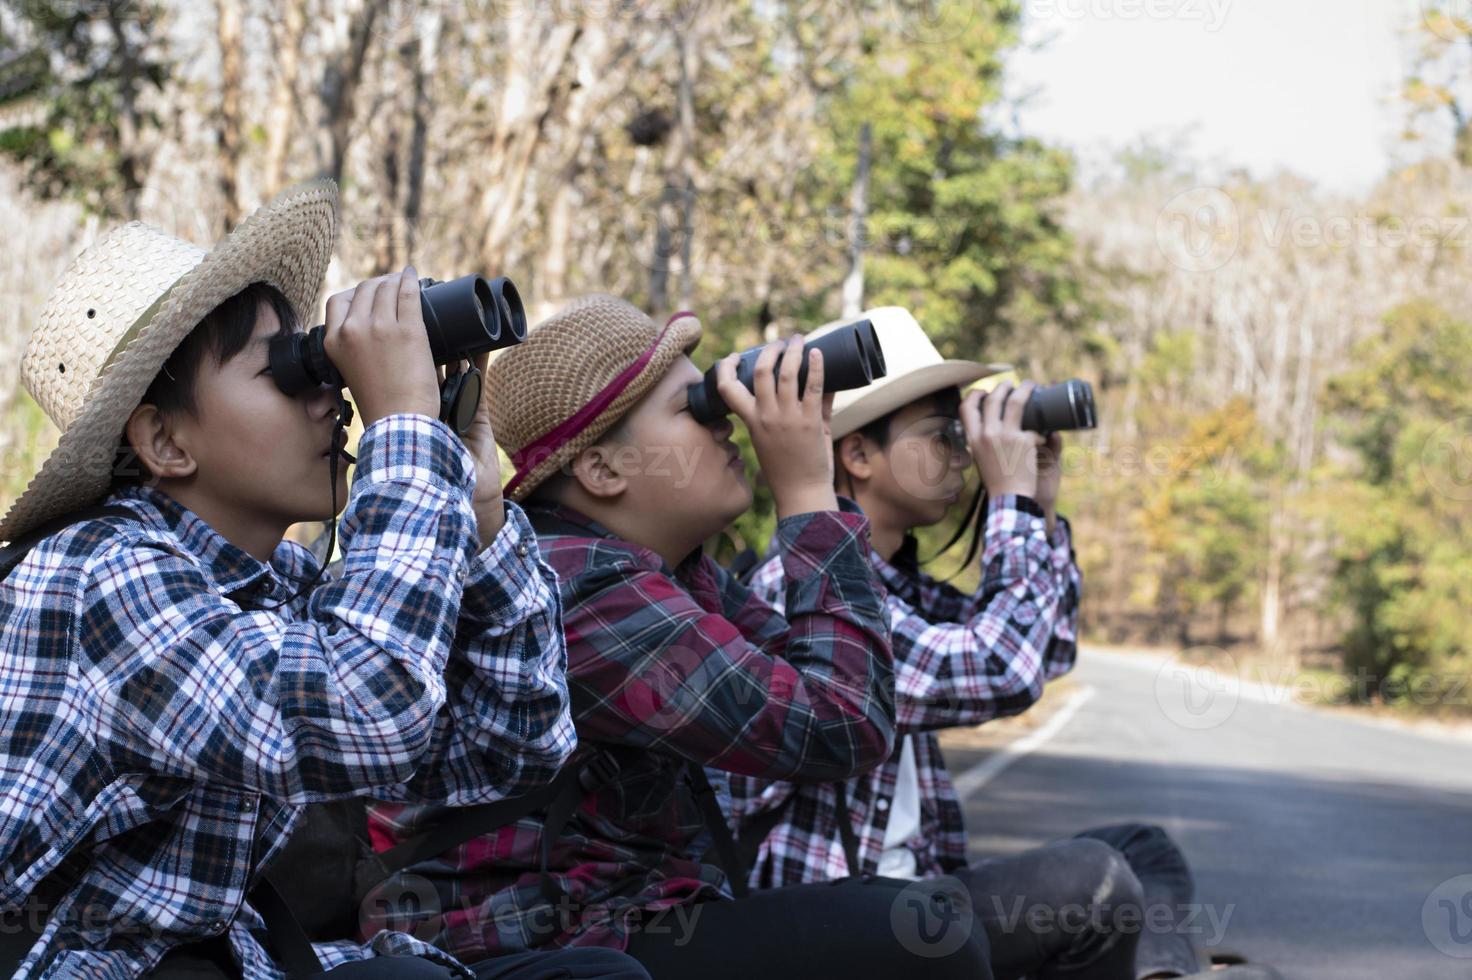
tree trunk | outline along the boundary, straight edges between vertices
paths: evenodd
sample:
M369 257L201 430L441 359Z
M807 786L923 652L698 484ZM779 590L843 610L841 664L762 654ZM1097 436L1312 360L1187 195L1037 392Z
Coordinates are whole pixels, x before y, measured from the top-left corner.
M331 52L326 58L319 93L319 173L341 183L350 140L355 108L355 98L372 36L372 27L380 5L377 0L366 4L352 3L339 10L336 17L323 22L324 48Z
M241 6L235 0L217 0L217 34L220 51L221 77L220 103L217 128L220 152L219 184L224 201L225 229L234 228L242 218L244 209L242 201L241 176L242 163L241 134L243 123L241 108L243 34Z
M849 239L850 264L843 286L842 316L850 318L856 317L862 312L864 304L864 255L867 236L867 203L872 137L872 126L866 121L860 130L856 173L852 188Z
M266 134L267 139L263 179L263 196L272 198L283 186L285 180L286 160L295 126L296 84L299 76L300 50L305 30L305 0L279 0L282 6L282 20L273 34L274 42L273 59L276 69L267 115Z

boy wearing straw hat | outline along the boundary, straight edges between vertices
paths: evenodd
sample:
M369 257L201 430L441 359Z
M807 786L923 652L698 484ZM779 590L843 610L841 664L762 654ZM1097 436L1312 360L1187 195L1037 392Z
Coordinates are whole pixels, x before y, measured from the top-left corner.
M525 504L562 589L575 720L583 753L595 754L580 806L568 814L549 809L415 868L451 898L436 941L471 957L493 948L586 945L626 948L656 977L989 977L981 932L968 909L936 900L948 912L937 933L895 930L891 916L908 909L903 882L803 887L723 902L746 889L707 861L708 829L725 823L703 769L797 780L845 779L883 762L891 748L893 675L880 587L869 564L868 521L840 505L833 489L820 354L810 353L807 389L798 392L801 340L770 345L756 362L754 394L735 381L734 358L720 364L720 393L747 425L777 502L779 550L789 572L786 620L701 553L701 545L750 507L752 496L728 419L707 428L690 414L686 389L702 377L687 355L702 335L696 316L682 312L661 327L627 301L596 295L576 300L496 359L487 379L495 431L517 469L504 492ZM376 804L371 824L380 847L396 844L415 823L415 808Z
M845 783L817 786L738 777L732 781L734 823L755 855L750 884L764 889L864 873L911 879L951 877L968 890L987 931L997 976L1032 975L1066 965L1071 975L1106 980L1182 976L1199 970L1190 938L1180 931L1119 928L1120 910L1165 907L1178 919L1192 898L1192 878L1183 855L1159 827L1136 824L1102 828L1024 854L968 865L963 813L935 733L1023 712L1039 698L1045 683L1074 665L1080 578L1067 521L1056 514L1061 438L1022 430L1020 417L1034 385L1001 380L989 394L961 389L1009 366L943 359L909 311L890 306L867 312L887 356L888 374L864 388L836 394L832 420L836 488L855 499L871 522L872 561L884 584L896 666L897 748L885 765ZM980 524L981 582L969 596L926 574L919 564L914 529L939 523L961 497L966 469L974 464L986 496ZM1094 909L1085 928L1021 928L1006 923L1005 911L1023 907ZM786 570L776 556L754 570L751 588L780 609L786 600Z
M0 585L0 901L9 965L18 977L241 976L254 979L329 972L362 977L470 975L452 958L407 934L382 932L370 943L317 944L279 930L281 898L260 876L297 824L304 803L370 793L464 805L523 793L550 780L573 749L555 582L518 507L501 503L494 447L485 413L464 444L438 418L438 391L413 270L367 282L327 302L326 349L353 391L366 425L351 488L340 475L340 396L325 388L288 398L271 381L267 345L313 309L336 240L337 187L317 181L284 192L208 252L136 222L119 228L77 258L53 293L21 363L24 385L62 430L58 447L0 523L0 539L30 546ZM324 582L318 557L282 536L295 521L334 520L345 498L342 574ZM106 498L106 516L72 517ZM480 975L509 976L507 960Z

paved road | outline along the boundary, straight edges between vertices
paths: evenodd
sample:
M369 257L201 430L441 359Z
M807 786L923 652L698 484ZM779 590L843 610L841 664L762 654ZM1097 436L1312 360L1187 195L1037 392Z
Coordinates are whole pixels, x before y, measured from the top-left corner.
M1074 678L1094 693L1052 738L983 785L966 803L973 857L1009 853L1092 826L1130 820L1158 822L1181 843L1198 875L1198 902L1209 903L1225 926L1220 945L1277 965L1288 980L1469 980L1472 976L1472 743L1433 738L1296 706L1286 699L1219 684L1220 689L1167 663L1085 652ZM955 773L984 761L985 753L950 751Z

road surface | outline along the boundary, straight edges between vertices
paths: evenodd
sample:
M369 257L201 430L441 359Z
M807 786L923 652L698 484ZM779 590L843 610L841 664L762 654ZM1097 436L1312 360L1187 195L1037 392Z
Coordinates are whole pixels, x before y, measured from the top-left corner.
M1183 846L1197 875L1202 938L1278 966L1286 980L1469 980L1472 976L1472 742L1428 736L1300 706L1288 695L1254 689L1230 674L1208 677L1164 661L1085 650L1075 673L1075 701L1051 733L998 772L995 752L948 750L949 767L974 789L965 802L973 857L1010 853L1096 825L1135 820L1159 823Z

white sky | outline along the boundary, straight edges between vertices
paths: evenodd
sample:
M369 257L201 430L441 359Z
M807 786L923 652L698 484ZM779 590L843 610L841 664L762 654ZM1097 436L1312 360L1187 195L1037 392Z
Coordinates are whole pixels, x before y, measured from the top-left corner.
M1284 168L1337 192L1356 193L1366 189L1395 162L1414 154L1398 138L1403 120L1394 97L1414 50L1409 33L1421 14L1421 0L1023 0L1027 23L1027 49L1013 54L1008 83L1012 95L1032 93L1016 117L1021 131L1078 151L1085 178L1113 150L1148 135L1167 143L1184 138L1185 155L1211 169L1243 166L1259 177Z

